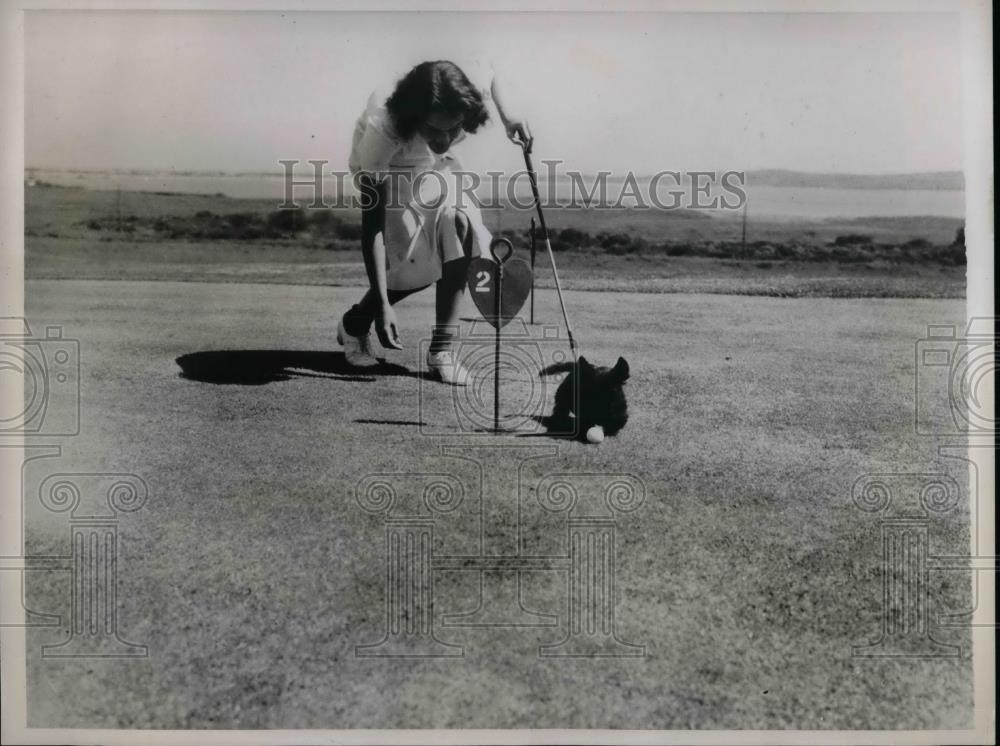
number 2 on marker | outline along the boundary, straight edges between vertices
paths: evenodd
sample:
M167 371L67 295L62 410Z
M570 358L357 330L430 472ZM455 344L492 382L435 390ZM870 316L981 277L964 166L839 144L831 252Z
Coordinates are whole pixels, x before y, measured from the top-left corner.
M478 282L475 288L475 292L481 292L488 293L489 289L488 284L489 284L490 276L488 272L484 271L481 271L476 274Z

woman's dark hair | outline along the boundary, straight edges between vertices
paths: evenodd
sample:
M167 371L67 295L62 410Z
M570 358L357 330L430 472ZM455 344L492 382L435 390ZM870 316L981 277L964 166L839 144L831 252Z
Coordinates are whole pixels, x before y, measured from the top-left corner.
M471 134L489 119L489 115L481 94L458 66L449 61L440 60L424 62L416 66L401 79L385 103L396 130L402 139L409 140L426 121L432 110L441 110L451 115L462 117L462 129Z

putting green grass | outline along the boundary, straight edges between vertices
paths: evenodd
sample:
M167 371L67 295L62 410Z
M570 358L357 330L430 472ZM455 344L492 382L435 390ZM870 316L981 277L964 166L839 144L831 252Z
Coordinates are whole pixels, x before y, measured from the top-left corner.
M915 345L930 324L962 323L961 300L788 298L569 291L565 296L585 355L602 364L629 359L631 420L621 435L596 446L546 438L463 433L456 424L454 390L420 379L420 344L432 317L432 293L409 298L399 312L405 351L389 353L385 367L369 374L345 370L333 338L337 315L358 296L360 288L194 282L31 280L26 285L27 313L36 335L57 324L81 346L81 434L62 440L62 456L29 463L25 484L29 552L67 552L67 518L37 508L38 482L52 472L135 473L150 486L147 506L120 519L119 635L149 648L145 660L43 660L39 647L65 638L62 628L34 629L27 635L30 727L243 728L962 728L972 723L972 671L966 630L931 626L937 640L962 647L958 658L852 658L852 647L877 639L882 621L880 517L860 511L850 498L854 481L868 473L945 471L965 483L964 463L937 454L945 439L917 436L913 428L914 396L942 396L923 378L915 395ZM488 510L487 546L555 555L567 549L561 518L538 511L530 487L550 473L626 474L646 485L642 508L619 516L616 536L617 632L622 641L645 645L645 658L538 658L537 649L565 636L567 598L559 573L526 573L521 600L527 608L556 615L561 627L438 628L439 639L464 646L464 658L416 660L356 658L355 648L383 637L384 521L358 507L353 488L369 473L395 472L403 500L427 471L450 475L466 486L465 502L437 526L435 552L475 555L480 532L472 510L481 500ZM929 519L931 554L968 553L968 498L954 510ZM435 619L476 607L477 573L438 571ZM931 617L971 607L969 574L932 572L928 600ZM69 574L27 572L28 607L68 615ZM474 463L444 456L444 445L495 465L482 491ZM559 326L555 293L538 296L538 319ZM513 406L532 384L511 374L503 395ZM524 463L520 499L516 487L517 463L541 450L554 453Z

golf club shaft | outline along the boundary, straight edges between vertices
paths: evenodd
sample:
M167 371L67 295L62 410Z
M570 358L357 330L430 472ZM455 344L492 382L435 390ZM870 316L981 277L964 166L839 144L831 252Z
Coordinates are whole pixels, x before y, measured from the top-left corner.
M572 355L575 361L578 357L576 344L564 302L560 281L554 260L554 256L541 205L535 172L532 163L529 151L527 146L522 146L527 171L535 205L543 237L549 257L561 310L565 325Z
M533 217L530 223L530 245L531 275L530 319L530 324L534 325L535 321L535 278L534 273L536 261L536 225Z

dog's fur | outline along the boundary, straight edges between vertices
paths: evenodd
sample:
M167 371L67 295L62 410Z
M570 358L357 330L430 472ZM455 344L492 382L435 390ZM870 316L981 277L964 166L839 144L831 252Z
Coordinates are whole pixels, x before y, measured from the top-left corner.
M553 413L546 423L549 431L555 433L572 433L581 439L585 439L587 431L595 425L601 426L606 436L614 436L624 427L628 419L627 405L623 385L629 376L629 365L621 356L613 368L594 366L581 356L576 363L570 362L559 363L548 367L540 372L540 376L562 373L569 374L560 384L556 392Z

